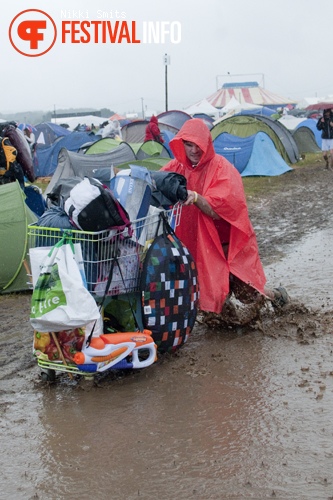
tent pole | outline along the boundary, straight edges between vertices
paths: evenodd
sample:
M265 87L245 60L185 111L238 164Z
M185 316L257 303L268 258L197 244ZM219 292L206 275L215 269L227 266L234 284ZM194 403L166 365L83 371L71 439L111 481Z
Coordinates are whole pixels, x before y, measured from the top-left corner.
M167 68L167 64L165 64L165 110L167 113L168 109L168 79Z

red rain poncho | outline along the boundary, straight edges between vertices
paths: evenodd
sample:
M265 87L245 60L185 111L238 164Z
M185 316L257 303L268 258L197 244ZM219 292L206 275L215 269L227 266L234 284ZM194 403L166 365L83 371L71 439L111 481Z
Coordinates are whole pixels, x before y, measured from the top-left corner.
M256 237L249 217L242 180L238 171L223 157L215 153L210 132L205 123L199 119L191 119L186 122L169 144L176 158L170 162L161 170L178 172L187 178L187 188L196 192L204 197L219 216L230 225L228 258L223 251L219 231L225 231L223 221L216 224L212 218L204 214L195 204L183 207L180 224L175 232L189 250L194 258L198 269L200 292L200 308L205 311L220 313L225 300L229 292L229 274L231 273L263 294L266 279L259 255ZM193 167L186 156L183 140L192 142L199 146L203 154L197 166ZM216 228L220 224L221 229Z
M161 134L160 130L158 126L158 118L153 115L150 120L150 121L146 127L145 131L145 135L144 142L151 140L163 143L164 141Z

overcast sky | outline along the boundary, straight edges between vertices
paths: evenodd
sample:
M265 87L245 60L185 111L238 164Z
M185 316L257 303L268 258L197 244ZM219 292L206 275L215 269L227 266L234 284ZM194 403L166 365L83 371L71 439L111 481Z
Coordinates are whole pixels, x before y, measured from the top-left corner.
M165 110L165 69L163 57L166 52L170 57L170 63L167 67L169 109L182 109L214 93L219 85L236 81L256 81L271 92L299 101L304 97L326 96L333 93L333 63L332 34L333 0L227 0L112 0L33 0L17 0L1 4L0 56L2 64L0 113L35 110L52 111L56 109L85 107L93 109L108 108L120 113L142 110L142 103L146 110L160 112ZM101 19L99 12L110 15L109 20L114 27L116 11L122 16L118 21L136 22L136 37L142 41L144 22L154 22L154 26L167 21L166 27L181 28L181 40L178 31L173 32L175 44L167 34L167 43L105 44L97 43L73 44L68 37L65 43L61 43L61 27L65 12L73 21L79 10L89 22ZM14 17L26 9L40 9L52 17L57 28L57 39L50 51L39 57L27 57L17 52L10 43L9 27Z

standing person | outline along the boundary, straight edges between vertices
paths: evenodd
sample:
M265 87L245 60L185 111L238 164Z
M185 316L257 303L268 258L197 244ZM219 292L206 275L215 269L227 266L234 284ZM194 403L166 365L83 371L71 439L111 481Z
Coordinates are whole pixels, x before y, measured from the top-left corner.
M281 306L290 301L286 290L282 287L271 290L266 287L266 279L259 255L255 232L250 221L241 177L237 169L223 157L215 153L210 132L205 123L199 119L192 119L187 121L170 142L170 146L175 158L161 169L165 171L173 171L183 175L187 180L188 197L184 204L180 224L175 232L191 253L197 265L200 290L200 310L217 313L223 312L224 306L230 304L227 300L233 291L236 298L245 304L262 305L265 297L271 300L273 305Z
M325 161L325 165L326 169L330 169L333 170L333 111L330 109L325 109L322 117L318 121L316 126L318 130L321 130L322 144L323 157Z
M32 130L30 127L26 127L23 131L25 138L27 141L29 145L31 152L33 153L36 141L35 136Z
M161 134L160 130L158 126L158 122L157 118L153 115L150 120L145 130L145 135L144 142L151 140L156 141L162 144L164 141Z

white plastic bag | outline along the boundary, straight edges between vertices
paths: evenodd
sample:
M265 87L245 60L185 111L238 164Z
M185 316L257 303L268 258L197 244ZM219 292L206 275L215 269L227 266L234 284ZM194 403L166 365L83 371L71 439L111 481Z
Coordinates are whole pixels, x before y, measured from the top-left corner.
M65 237L51 249L41 265L40 273L32 295L30 319L33 328L41 332L60 331L84 326L100 317L99 309L93 297L87 290L82 262L82 256L80 245L75 245Z

